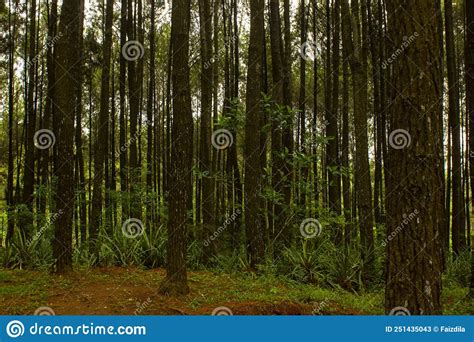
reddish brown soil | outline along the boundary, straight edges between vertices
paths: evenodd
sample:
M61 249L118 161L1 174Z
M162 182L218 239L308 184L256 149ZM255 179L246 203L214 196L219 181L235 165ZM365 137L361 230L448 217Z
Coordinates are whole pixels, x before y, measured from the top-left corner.
M57 315L210 315L216 307L224 306L230 309L234 315L308 315L312 314L314 306L310 304L305 304L286 301L271 302L255 301L240 301L232 298L210 302L208 299L231 290L236 290L227 282L221 282L218 289L212 279L208 282L201 276L194 279L191 272L190 281L191 292L187 295L179 297L168 297L158 294L158 285L165 275L164 270L156 270L146 271L134 269L130 270L119 268L104 268L91 271L77 271L61 276L38 274L36 276L48 277L40 294L26 291L25 295L11 294L5 294L0 297L7 304L0 307L0 314L31 314L40 306L46 306L52 308ZM0 280L0 287L18 283L22 285L32 283L34 279L28 277L18 276L11 280ZM360 314L360 311L341 309L341 314ZM334 307L337 303L330 303L332 308L331 313L334 314ZM326 310L322 310L317 314L327 314Z

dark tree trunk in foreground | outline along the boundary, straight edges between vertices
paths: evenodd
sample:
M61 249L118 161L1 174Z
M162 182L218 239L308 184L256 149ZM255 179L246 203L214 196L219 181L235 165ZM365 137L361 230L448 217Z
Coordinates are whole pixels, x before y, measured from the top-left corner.
M191 179L192 165L192 152L193 120L192 116L188 61L189 57L189 37L191 1L187 0L173 0L171 37L172 51L173 116L172 131L173 137L171 155L171 173L169 179L169 211L167 257L167 276L160 289L161 293L173 295L185 294L189 292L187 281L186 263L187 243L188 209L189 199L192 189Z
M391 84L395 87L390 104L390 139L387 189L386 193L387 215L387 233L393 236L387 245L385 308L387 313L397 307L404 307L414 314L440 314L442 310L440 301L442 261L441 232L443 219L442 217L441 168L439 152L440 139L438 134L441 127L438 102L440 97L440 59L437 28L433 18L436 18L436 6L431 0L413 1L387 1L389 35L395 49L405 45L403 52L394 60L391 66L393 73ZM401 230L396 229L411 212L417 216ZM410 38L410 45L406 46L406 37Z
M264 232L265 226L262 217L262 201L260 197L260 193L262 189L261 140L261 130L263 119L263 106L261 97L261 93L263 89L263 77L262 70L264 31L264 0L255 0L250 3L250 26L249 55L247 79L246 108L244 160L245 160L245 222L248 244L248 251L250 259L250 263L253 268L258 264L263 261L265 249L264 242Z
M56 45L58 62L62 67L57 69L57 77L58 81L55 93L55 102L58 107L57 117L58 121L56 136L59 167L55 171L57 177L56 210L59 214L55 222L53 245L54 271L60 273L72 269L72 240L74 197L74 151L73 146L76 97L75 99L76 82L73 71L74 66L78 63L79 51L70 47L78 46L79 40L78 34L81 6L81 0L64 0L61 10L58 33L60 37Z

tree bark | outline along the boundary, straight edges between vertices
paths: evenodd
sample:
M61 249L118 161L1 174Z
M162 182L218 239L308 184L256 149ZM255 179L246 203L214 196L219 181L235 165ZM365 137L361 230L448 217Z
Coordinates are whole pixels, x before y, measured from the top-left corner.
M245 171L245 184L244 188L245 206L245 222L248 244L248 251L251 267L255 269L257 265L263 261L265 249L264 240L264 234L265 224L263 221L262 212L263 208L260 193L262 191L261 136L261 131L263 119L263 106L261 95L264 88L262 63L263 59L264 25L264 0L255 0L250 3L250 30L246 98L245 141L244 153Z
M107 158L107 149L109 112L110 82L110 69L112 38L113 8L113 0L107 0L106 4L103 52L103 58L101 80L100 105L97 132L97 136L94 145L94 174L93 183L92 206L89 231L92 242L96 239L102 222L103 194L104 168Z
M466 33L465 56L466 80L466 98L467 112L469 124L469 153L470 177L471 197L474 192L474 0L465 0L466 20ZM471 297L474 297L474 238L472 228L469 235L471 238L471 272L470 293Z
M189 79L190 73L188 62L189 56L189 37L191 1L187 0L173 0L171 37L172 53L173 115L172 132L173 142L171 152L171 174L169 178L169 206L167 261L167 275L165 281L161 284L160 292L164 294L176 295L189 293L189 288L187 282L186 262L187 244L187 227L189 222L188 211L190 209L188 200L192 193L191 175L192 171L192 151L193 122L191 104L191 96Z
M62 5L58 32L59 38L56 46L58 64L63 67L57 69L57 77L58 81L55 93L55 101L58 107L57 117L58 121L56 136L59 167L55 168L55 176L57 177L56 210L59 214L55 222L53 246L53 256L55 260L53 271L60 273L72 269L72 240L74 197L74 123L76 104L75 92L76 82L72 70L77 63L80 57L77 49L70 48L79 44L79 21L81 17L81 0L64 0Z
M461 130L459 114L459 92L458 77L456 68L453 15L452 0L446 0L445 5L446 55L448 83L448 98L449 108L448 112L452 141L452 188L452 245L453 253L456 255L466 247L465 228L465 212L462 193L461 139Z
M388 162L386 201L387 213L387 234L393 237L387 244L385 307L387 313L397 307L403 306L413 314L441 314L442 310L440 299L441 288L442 252L441 242L442 218L441 168L439 152L441 142L439 132L442 127L439 114L440 82L440 59L437 28L433 21L436 16L436 8L433 2L428 0L409 2L396 0L387 2L387 12L389 36L396 50L403 46L405 50L391 63L392 75L391 83L394 88L390 104L390 132L403 128L405 139L396 139L392 136ZM410 221L401 230L397 228L411 212L417 216ZM412 37L408 46L404 37ZM397 141L404 144L397 145Z

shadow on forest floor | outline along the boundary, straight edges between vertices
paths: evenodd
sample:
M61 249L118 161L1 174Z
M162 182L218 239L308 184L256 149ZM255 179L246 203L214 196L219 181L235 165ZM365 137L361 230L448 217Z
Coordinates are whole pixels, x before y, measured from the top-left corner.
M50 307L57 315L211 315L216 308L238 315L375 315L383 314L383 291L355 294L339 290L322 289L312 285L297 284L273 277L263 277L257 278L246 275L234 275L216 274L206 271L189 272L190 294L177 298L160 296L157 291L159 285L165 274L165 270L144 270L136 268L122 268L115 267L78 270L70 273L66 276L54 276L44 272L21 270L0 270L0 315L31 315L40 307ZM446 314L474 314L474 304L467 302L465 298L467 290L460 288L445 288L443 299Z

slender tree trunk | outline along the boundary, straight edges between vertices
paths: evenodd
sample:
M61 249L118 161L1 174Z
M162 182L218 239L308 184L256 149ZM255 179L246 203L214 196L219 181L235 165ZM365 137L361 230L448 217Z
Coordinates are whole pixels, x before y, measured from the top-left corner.
M186 263L187 243L187 227L189 222L188 211L190 209L188 200L192 193L191 173L192 169L192 150L193 122L191 104L191 96L189 79L190 73L188 62L189 56L189 41L191 0L173 0L171 37L172 53L173 113L173 124L172 128L173 140L171 155L171 174L169 180L169 206L167 261L167 276L160 289L161 293L173 295L185 294L189 292L187 281Z
M293 103L292 64L292 52L293 50L291 28L290 11L290 0L284 0L284 11L283 18L284 22L283 43L283 61L282 59L284 77L283 84L283 89L284 119L282 123L282 145L286 152L283 162L282 188L284 200L284 216L282 220L287 228L283 232L282 238L286 245L289 245L292 236L290 228L292 224L292 215L290 207L291 206L292 194L293 164L292 166L294 148L293 133L293 111L292 113Z
M280 195L283 191L282 186L282 176L284 172L282 153L282 122L280 122L278 114L283 109L284 95L284 78L282 58L283 53L282 41L280 11L279 0L270 0L270 32L273 81L273 117L271 118L272 128L272 186ZM285 221L282 218L283 208L281 202L274 203L273 214L271 218L273 229L271 233L271 238L274 245L273 249L276 255L281 255L281 252L286 244L284 238L288 234L285 232L288 228Z
M299 70L300 74L300 82L298 106L299 113L299 127L300 137L299 141L300 153L305 154L306 152L306 85L306 58L302 55L300 55L300 66ZM304 191L306 184L308 170L307 169L307 165L300 165L298 171L299 181L297 185L298 193L298 201L304 211L306 206L306 195ZM307 42L307 30L306 7L305 0L300 0L300 44L302 45Z
M474 0L465 0L466 20L466 36L465 53L466 83L466 97L467 113L469 124L469 150L470 177L471 197L474 193L474 28ZM474 297L474 238L472 229L469 231L471 239L471 272L470 293L471 297Z
M62 68L57 68L57 77L58 81L54 100L58 107L57 117L58 121L56 136L59 167L55 168L55 175L57 179L56 209L59 214L55 222L53 245L53 255L55 262L53 269L57 274L72 269L72 240L74 197L74 150L73 145L76 102L75 92L77 80L73 76L72 70L80 58L78 50L70 48L79 44L79 21L81 17L81 0L63 0L60 17L58 33L60 37L57 42L57 59Z
M120 52L119 69L120 76L119 81L120 110L119 117L119 141L120 147L119 151L120 177L121 200L122 210L122 220L128 217L129 209L129 203L126 195L128 192L128 178L127 169L128 161L127 150L122 150L126 144L127 134L127 125L125 117L126 107L125 103L126 99L126 67L127 63L124 54ZM126 43L127 9L127 0L121 0L121 10L120 33L120 50L122 52Z
M113 0L107 0L106 4L104 41L103 46L103 58L101 80L100 105L97 133L97 137L94 143L94 174L93 183L92 206L89 229L91 239L94 240L97 238L98 232L101 226L101 222L103 203L103 196L104 166L107 157L108 123L109 119L110 75L111 49L112 45L113 2Z
M318 59L316 55L313 62L313 112L312 125L313 147L312 153L313 161L313 181L314 195L317 207L321 206L320 205L320 196L318 174L318 158L317 151L318 153L317 132L317 123L319 110L318 109L318 98L319 94L318 81ZM312 0L312 8L313 12L312 23L312 31L314 43L316 45L318 40L317 37L318 32L317 17L318 10L317 6L318 0Z
M15 205L14 196L14 166L13 143L13 127L14 105L14 93L15 89L14 84L14 65L15 61L14 57L15 47L15 42L14 38L16 31L16 21L14 18L12 26L12 5L11 0L9 0L8 26L9 28L9 52L8 50L9 62L8 103L8 170L6 195L8 210L8 214L7 218L8 222L6 238L6 246L9 246L13 237L15 225L14 218L14 203Z
M75 67L75 74L78 81L76 84L76 119L75 136L77 168L76 172L78 176L78 192L79 212L77 213L79 218L80 235L81 243L86 242L87 228L87 211L86 194L85 181L84 160L83 151L82 128L82 114L83 110L82 101L83 62L83 18L80 18L79 37L79 43L78 48L80 56L79 58L80 62ZM81 13L83 16L84 10L84 0L81 0Z
M28 62L26 66L28 76L28 83L26 95L27 99L27 107L25 145L25 158L23 175L24 179L23 190L23 199L22 203L27 207L29 213L25 213L21 221L20 226L21 231L27 236L31 234L33 222L33 196L35 181L35 177L34 173L35 167L35 156L36 148L34 142L34 138L36 130L36 108L34 104L35 84L35 78L37 66L36 49L36 13L37 9L36 0L31 0L31 4L29 10L29 23Z
M212 57L212 20L210 4L210 0L199 0L200 27L201 49L201 58L202 62L201 71L201 120L200 143L200 170L203 175L202 182L202 199L201 203L203 223L203 234L202 239L205 240L212 234L215 223L213 178L211 176L212 169L211 160L211 145L212 103L213 81L213 67L209 63ZM208 262L208 257L215 255L215 247L214 243L210 243L204 254L204 262Z
M134 0L128 0L128 7L127 36L130 48L134 48L140 51L137 59L136 56L128 59L128 82L129 108L130 114L129 118L130 124L130 139L129 143L130 155L129 165L130 169L130 216L134 219L141 220L141 201L139 195L140 181L141 179L138 158L138 147L137 140L139 140L139 134L138 125L140 109L141 82L140 75L140 60L143 56L143 45L135 39L141 40L140 36L137 37L135 26L135 21ZM137 25L141 25L139 19Z
M461 141L461 131L459 113L459 91L458 78L456 68L453 15L452 0L445 0L445 6L446 54L448 82L449 120L449 124L451 128L452 144L452 205L452 243L453 253L456 255L466 247L465 232L465 214L462 196Z
M344 17L343 19L342 31L343 41L343 77L342 100L342 135L341 158L341 166L347 170L349 169L349 152L350 154L349 145L349 80L350 76L349 69L350 46L347 45L350 43L346 37L351 33L346 31L351 28L344 24ZM350 176L347 174L342 174L342 192L345 222L344 240L346 245L350 243L352 235L351 210L352 209Z
M264 234L265 224L262 216L263 204L259 194L262 190L261 137L261 131L263 119L263 105L261 97L261 93L264 88L262 63L263 59L263 48L262 43L265 39L264 32L264 0L255 0L250 3L250 31L248 67L247 74L246 110L245 131L245 145L244 150L245 172L245 185L244 189L245 203L245 224L248 242L248 251L251 267L255 269L257 265L263 261L265 249L264 240Z
M351 67L352 75L354 110L354 125L356 145L355 166L355 173L356 191L359 219L362 258L364 262L363 278L365 285L369 285L373 277L374 259L373 251L374 247L372 193L369 160L367 116L368 89L367 86L367 55L363 43L367 38L367 30L364 29L365 23L360 24L360 12L358 0L351 1L352 10L351 17L349 17L349 8L346 0L344 0L343 9L343 16L345 23L345 36L346 44L349 48L349 59ZM362 6L363 13L366 6ZM362 13L362 18L364 21L365 17ZM350 21L352 17L352 26ZM352 31L352 39L350 34Z
M153 129L154 108L155 80L155 49L155 0L151 0L150 35L149 33L150 50L149 73L148 95L147 104L147 125L146 123L147 131L147 160L146 164L147 166L146 179L147 193L148 195L146 209L146 227L152 227L153 213L153 209L156 205L155 194L153 190L153 167L154 163L153 158L153 150L154 142ZM158 123L154 122L154 126Z
M374 18L372 10L372 5L371 0L367 0L366 4L367 10L367 17L368 37L370 41L370 49L372 69L373 95L373 103L374 123L375 127L374 132L375 160L374 183L374 197L373 202L375 222L379 224L382 223L382 210L381 199L383 191L382 182L382 170L383 166L382 161L382 137L383 133L382 124L382 111L385 109L381 107L380 95L380 65L379 52L377 44L378 40L381 39L373 25L377 23Z

